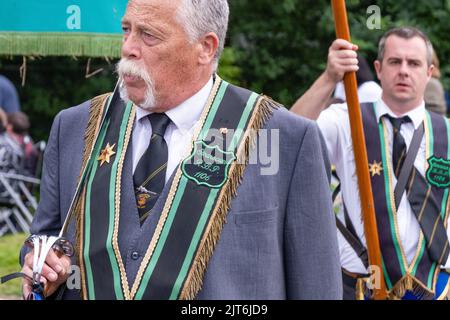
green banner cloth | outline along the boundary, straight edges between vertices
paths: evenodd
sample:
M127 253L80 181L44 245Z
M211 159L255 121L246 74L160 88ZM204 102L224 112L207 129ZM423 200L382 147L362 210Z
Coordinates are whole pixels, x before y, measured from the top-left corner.
M122 40L121 20L124 14L128 0L34 0L2 0L0 6L0 55L32 55L47 56L52 55L100 57L120 57L120 51Z

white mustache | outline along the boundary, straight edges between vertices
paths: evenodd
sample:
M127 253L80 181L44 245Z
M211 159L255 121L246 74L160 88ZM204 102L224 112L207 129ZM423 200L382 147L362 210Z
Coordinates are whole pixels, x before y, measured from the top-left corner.
M142 78L141 79L145 82L147 87L144 100L143 102L132 101L137 104L138 102L140 107L147 110L151 110L155 105L156 102L154 86L152 78L145 68L133 61L125 58L122 58L116 66L116 70L119 75L119 78L122 79L126 75ZM120 95L122 99L126 102L130 100L125 86L124 86L122 80L122 84L120 87Z
M119 75L119 77L123 78L123 76L128 75L138 77L148 84L154 85L152 80L151 77L144 67L143 67L139 65L133 61L125 58L122 58L119 62L116 67L116 70Z

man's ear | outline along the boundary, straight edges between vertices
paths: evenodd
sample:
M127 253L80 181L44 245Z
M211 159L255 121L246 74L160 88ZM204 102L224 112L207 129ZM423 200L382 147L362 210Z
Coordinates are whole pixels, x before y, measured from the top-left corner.
M375 60L374 62L374 66L377 76L378 80L382 80L379 78L381 78L381 74L382 64L379 60Z
M428 67L427 74L427 75L429 79L428 80L432 77L433 71L435 68L436 67L432 64Z
M215 56L219 46L219 41L218 37L215 33L211 32L206 34L199 39L200 51L199 58L199 62L202 66L203 65L211 64L214 59Z

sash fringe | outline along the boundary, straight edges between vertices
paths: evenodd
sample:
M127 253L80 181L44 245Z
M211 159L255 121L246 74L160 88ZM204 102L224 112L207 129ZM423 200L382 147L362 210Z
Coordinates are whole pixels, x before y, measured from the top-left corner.
M107 93L96 97L91 100L91 104L89 112L89 118L84 137L85 147L84 147L82 163L77 185L79 184L86 166L93 151L94 145L99 131L103 113L105 108L106 102L111 93ZM82 253L83 241L82 228L84 221L84 203L86 190L84 188L74 205L72 217L76 216L75 241L74 247L80 268L81 272L81 280L82 286L81 295L82 299L87 299L87 290L85 284L85 277Z
M408 274L401 279L396 284L388 293L387 300L401 300L408 290L416 296L418 300L431 300L435 297L435 293L431 292L425 287L421 284L412 276ZM371 278L359 278L357 281L355 295L356 300L365 300L365 297L372 297L372 292L368 288L367 283Z
M397 282L397 283L389 293L388 295L388 299L393 300L399 300L405 295L407 291L411 291L419 300L432 300L435 294L429 290L421 284L413 277L407 273L407 275Z
M237 161L232 167L230 171L230 176L219 197L215 211L211 219L212 223L210 230L205 236L205 244L202 250L198 252L193 262L191 270L184 287L180 295L180 300L193 300L201 289L203 284L204 275L209 261L221 234L221 232L225 223L231 200L236 196L238 187L242 181L244 171L248 163L250 151L256 142L257 135L257 131L263 127L265 123L272 115L274 111L280 107L280 105L268 97L262 96L255 107L254 113L248 127L248 134L244 138L243 147L238 150Z
M205 235L203 240L205 244L202 250L198 252L193 262L192 268L180 295L180 299L190 300L195 298L198 293L202 288L204 275L209 261L221 234L232 199L236 196L238 188L243 178L244 172L249 160L249 155L256 142L258 129L261 129L276 109L280 108L280 105L266 96L262 96L257 103L246 133L243 138L244 140L237 152L237 163L232 164L230 171L230 176L219 197L214 214L211 219L209 230ZM109 93L94 98L91 103L91 107L89 113L89 119L84 138L85 144L81 173L78 180L80 181L85 168L93 151L94 145L99 132L101 122L106 103ZM85 193L84 189L74 206L73 212L76 217L77 228L75 233L76 239L75 249L80 265L83 286L81 292L83 300L88 298L85 283L85 277L82 254L83 240L83 235L79 233L82 230Z

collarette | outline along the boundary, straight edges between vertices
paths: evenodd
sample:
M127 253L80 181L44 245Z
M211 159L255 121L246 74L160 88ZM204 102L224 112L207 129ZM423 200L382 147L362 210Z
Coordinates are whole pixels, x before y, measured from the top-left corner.
M404 116L408 116L411 120L416 130L419 127L425 118L425 114L426 110L424 101L415 108L406 113L399 116L393 113L392 111L382 99L379 99L376 103L375 111L377 120L379 122L381 117L387 114L394 118L399 118Z
M207 83L195 94L183 102L179 105L167 111L166 114L180 131L183 134L190 130L199 119L204 108L206 104L211 91L213 86L213 78L211 77ZM140 120L153 112L138 107L136 113L136 121L140 121Z

